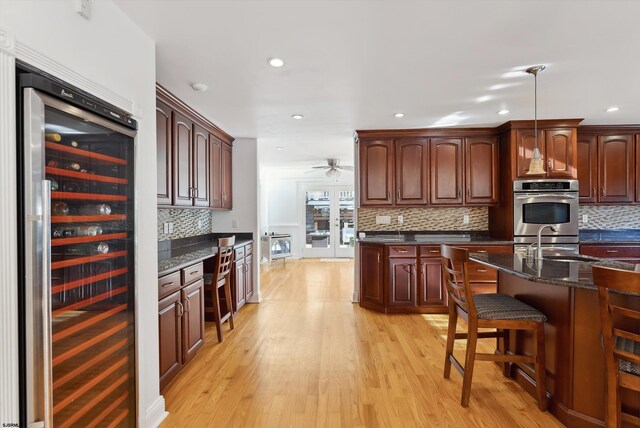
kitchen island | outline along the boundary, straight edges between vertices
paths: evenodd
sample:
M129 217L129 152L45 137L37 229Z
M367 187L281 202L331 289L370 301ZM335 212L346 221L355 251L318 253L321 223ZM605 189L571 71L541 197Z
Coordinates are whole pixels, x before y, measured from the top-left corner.
M537 260L516 254L471 253L470 260L498 270L498 292L513 296L546 314L545 337L547 381L547 392L549 399L549 411L568 427L589 427L604 426L605 388L605 372L597 289L593 282L592 269L593 264L631 270L637 269L633 264L593 259L589 260L547 259ZM510 370L506 373L533 395L535 390L534 378L530 369L522 365L511 364ZM532 337L512 331L510 343L511 350L527 353L533 350ZM640 410L640 397L630 391L623 391L622 400L625 407L636 412ZM640 308L640 295L615 295L612 299L625 299Z

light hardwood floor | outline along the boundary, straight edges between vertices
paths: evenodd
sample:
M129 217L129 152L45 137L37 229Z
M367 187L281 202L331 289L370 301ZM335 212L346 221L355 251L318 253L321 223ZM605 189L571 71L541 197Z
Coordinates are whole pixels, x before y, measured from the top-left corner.
M454 369L449 380L442 379L447 321L445 315L385 315L363 309L350 302L353 290L353 263L307 260L277 262L262 274L263 302L258 305L247 305L237 314L235 331L226 334L223 344L216 343L215 325L207 323L206 343L196 357L164 391L169 416L161 427L397 427L428 427L441 426L470 427L563 427L551 414L538 411L535 401L514 382L504 378L498 367L489 361L476 363L469 409L460 407L461 377ZM464 346L457 348L456 355L462 358Z

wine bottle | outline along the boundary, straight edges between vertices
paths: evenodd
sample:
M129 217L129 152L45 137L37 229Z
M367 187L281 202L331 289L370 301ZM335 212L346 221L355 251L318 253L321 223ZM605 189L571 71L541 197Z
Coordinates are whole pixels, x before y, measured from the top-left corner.
M80 171L81 169L81 167L79 163L75 162L70 162L66 164L66 169L72 170L75 171Z
M95 205L86 205L79 208L79 213L82 215L107 215L111 214L111 207L106 204L97 204Z
M69 215L69 206L64 202L59 201L54 204L52 210L53 215L58 216L64 216Z
M46 178L50 181L51 185L51 191L57 191L59 188L59 184L56 179L50 178Z
M66 254L77 255L88 255L105 254L109 252L109 247L108 243L104 242L97 243L90 243L71 246L66 250Z
M60 134L56 133L46 133L45 136L45 138L50 140L51 141L56 142L58 143L62 141L62 137Z
M75 228L75 233L76 231L77 236L93 236L102 235L103 231L102 227L97 225L82 225L84 226L79 226Z
M62 189L66 192L78 192L80 188L79 184L78 183L73 181L69 181L69 182L64 183Z

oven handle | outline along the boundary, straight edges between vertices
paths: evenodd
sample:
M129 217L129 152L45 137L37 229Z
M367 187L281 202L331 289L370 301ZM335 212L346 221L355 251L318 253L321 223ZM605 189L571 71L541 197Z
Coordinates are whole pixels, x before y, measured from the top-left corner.
M544 197L545 198L551 198L572 199L576 199L577 197L576 195L558 194L530 194L526 195L522 195L516 196L516 199L520 200L538 198Z

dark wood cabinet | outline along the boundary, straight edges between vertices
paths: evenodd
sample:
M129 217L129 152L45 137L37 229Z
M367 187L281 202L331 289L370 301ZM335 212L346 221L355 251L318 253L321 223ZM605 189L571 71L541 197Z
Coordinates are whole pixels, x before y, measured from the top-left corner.
M171 205L172 201L172 109L164 103L157 101L156 106L156 123L157 153L157 203L160 205Z
M253 270L253 255L250 254L245 257L245 278L246 282L245 286L246 302L252 297L254 293Z
M204 343L204 281L201 279L183 288L180 292L184 309L184 314L182 318L183 346L183 362L185 364L193 358L199 349Z
M531 156L535 146L535 134L534 129L517 129L515 132L515 151L517 158L516 164L517 166L517 177L520 178L535 177L528 174ZM544 131L538 130L538 147L544 160L545 156Z
M361 244L359 250L360 295L360 302L361 306L379 310L384 310L384 295L383 288L385 283L383 263L384 257L384 246L380 245L369 245Z
M395 206L410 205L426 205L428 202L428 169L429 164L428 160L429 140L422 138L415 139L404 139L396 140L395 145L395 183L396 187Z
M421 306L446 306L446 291L442 280L441 261L441 257L421 258L419 260L419 283L418 304Z
M636 175L635 182L636 196L635 201L640 203L640 134L636 134L635 139L635 154L636 158L635 162L636 168L635 167Z
M253 256L253 242L237 246L234 251L234 257L233 268L231 277L232 285L233 305L234 311L237 311L249 301L253 295L254 291Z
M192 181L193 173L192 169L193 163L193 143L192 136L193 122L179 113L174 111L173 114L173 163L172 167L173 177L173 185L172 189L173 197L173 205L178 206L193 206L192 189Z
M163 389L174 376L179 372L183 365L182 350L183 350L182 337L182 323L183 307L180 296L180 290L159 301L158 305L159 329L159 357L160 379L160 389Z
M193 205L201 207L210 207L210 201L211 165L210 158L210 152L209 133L203 128L194 124L193 151Z
M222 171L222 146L224 143L214 136L210 134L209 137L210 141L211 177L210 190L211 188L210 199L211 207L219 209L223 207L223 203L222 196L223 192Z
M388 265L388 295L387 306L392 308L405 307L415 307L417 304L416 290L417 278L416 258L390 258Z
M534 129L517 129L515 133L516 137L517 171L517 178L571 178L576 176L575 166L576 164L576 154L574 149L575 143L575 133L574 129L568 128L562 129L548 129L538 130L538 147L544 161L545 174L535 175L528 174L531 157L535 146L535 134Z
M601 203L610 203L633 202L634 198L634 141L633 134L624 134L620 135L602 135L598 136L598 201Z
M236 311L240 309L246 302L246 292L245 287L246 283L245 268L245 262L244 258L242 258L234 261L235 276L234 280L235 286L235 300L234 305Z
M597 156L597 135L579 135L577 139L577 176L579 183L579 193L580 203L593 203L597 202L597 171L598 167Z
M470 137L465 139L465 204L470 205L490 205L499 203L498 176L499 169L498 156L498 140L494 137Z
M611 259L623 262L640 264L640 245L620 244L612 242L608 242L607 244L580 244L580 254L601 258Z
M463 162L462 140L457 138L435 138L430 140L430 205L458 205L463 203L462 188L463 173L462 175Z
M391 206L395 202L392 193L394 189L394 179L393 175L394 157L394 144L393 140L364 140L359 142L359 150L360 200L361 206Z
M233 204L232 187L232 147L224 143L222 144L221 159L221 170L222 192L222 208L227 209L232 209Z

